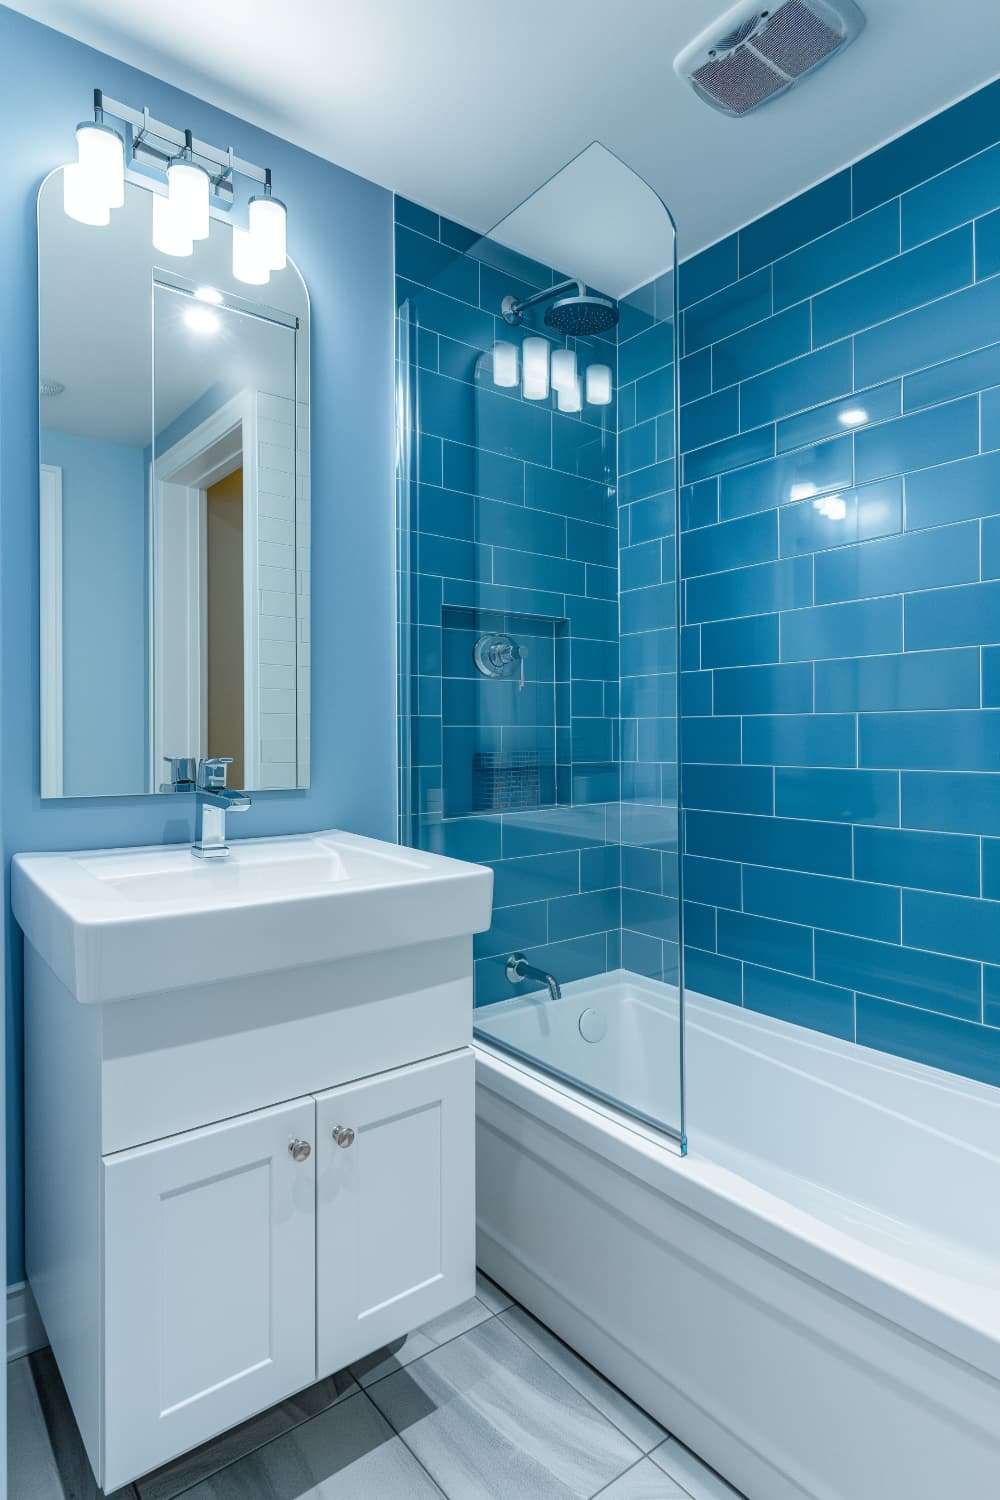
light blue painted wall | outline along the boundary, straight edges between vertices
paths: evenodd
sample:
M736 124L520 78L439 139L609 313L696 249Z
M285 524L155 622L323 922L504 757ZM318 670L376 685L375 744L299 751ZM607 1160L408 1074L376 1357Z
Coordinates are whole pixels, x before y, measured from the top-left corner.
M394 643L392 199L386 191L176 89L4 8L0 8L0 71L8 133L0 189L0 347L4 355L0 398L0 637L4 646L0 704L4 733L0 763L6 864L17 850L106 846L192 838L192 804L151 798L41 802L38 781L37 311L35 198L42 177L72 154L74 125L87 114L95 85L273 168L276 189L289 206L289 247L310 289L312 338L313 784L309 792L260 794L238 832L247 836L338 826L388 838L395 837ZM21 946L16 927L8 922L7 1009L8 1213L10 1282L23 1277Z
M145 468L143 449L46 429L41 436L41 461L62 469L63 647L63 784L66 795L98 795L143 789L146 779L146 716L147 690Z

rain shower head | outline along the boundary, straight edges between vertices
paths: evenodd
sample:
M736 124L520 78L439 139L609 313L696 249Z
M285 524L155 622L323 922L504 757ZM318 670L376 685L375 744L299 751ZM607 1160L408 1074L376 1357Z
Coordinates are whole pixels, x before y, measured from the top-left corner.
M617 325L619 316L615 301L601 295L588 293L582 282L567 280L520 301L512 296L504 297L500 312L507 323L515 326L520 324L527 309L543 302L552 301L544 315L546 325L566 337L585 337L604 333ZM572 289L571 295L564 295Z

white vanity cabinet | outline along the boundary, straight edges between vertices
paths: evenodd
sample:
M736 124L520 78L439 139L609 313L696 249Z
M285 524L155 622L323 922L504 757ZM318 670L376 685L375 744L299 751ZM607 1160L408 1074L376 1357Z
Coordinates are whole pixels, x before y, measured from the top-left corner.
M491 872L340 835L313 836L319 853L280 840L275 885L287 885L293 860L316 859L322 898L340 869L343 895L300 903L244 896L247 871L267 862L267 840L241 854L229 872L190 870L181 858L164 873L160 850L149 880L151 912L165 887L164 922L177 928L178 962L170 961L170 934L135 922L138 899L125 885L146 851L130 854L127 873L102 877L99 856L18 856L13 879L15 913L25 933L26 1253L29 1280L97 1480L109 1493L321 1378L358 1360L474 1295L474 1088L472 1052L472 933L489 924ZM216 972L202 983L189 977L203 929L177 900L174 876L217 899L234 941L210 953ZM381 925L372 906L389 903L398 878L399 904ZM330 957L299 963L302 940ZM240 922L256 946L250 968ZM103 877L126 889L93 892ZM365 949L378 930L382 947Z

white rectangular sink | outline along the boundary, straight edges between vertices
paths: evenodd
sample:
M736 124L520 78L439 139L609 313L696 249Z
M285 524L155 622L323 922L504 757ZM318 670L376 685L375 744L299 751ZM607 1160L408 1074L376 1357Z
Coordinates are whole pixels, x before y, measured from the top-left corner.
M13 861L12 896L14 914L29 941L80 1003L101 1003L485 931L491 920L492 873L491 869L336 831L275 839L238 840L225 860L196 859L188 845L71 853L17 855Z

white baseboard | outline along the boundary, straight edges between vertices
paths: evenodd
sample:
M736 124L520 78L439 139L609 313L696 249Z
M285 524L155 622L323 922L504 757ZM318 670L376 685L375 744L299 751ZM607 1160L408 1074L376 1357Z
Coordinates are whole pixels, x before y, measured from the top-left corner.
M29 1284L22 1282L7 1288L7 1304L6 1327L8 1362L45 1346L48 1342Z

